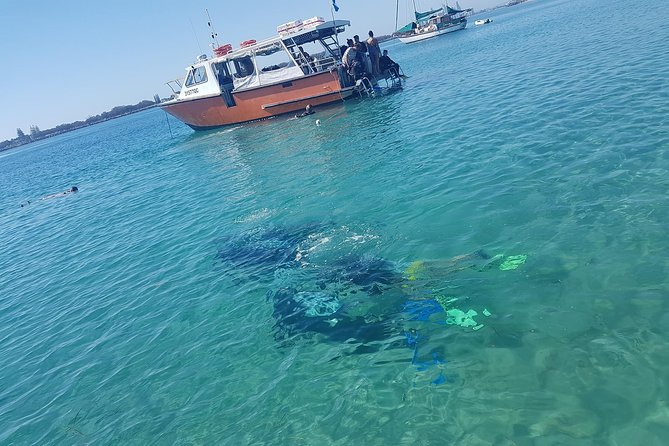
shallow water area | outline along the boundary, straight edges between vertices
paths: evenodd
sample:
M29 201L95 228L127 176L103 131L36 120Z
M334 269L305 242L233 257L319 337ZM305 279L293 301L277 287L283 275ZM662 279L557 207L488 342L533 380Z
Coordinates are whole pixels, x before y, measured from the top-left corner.
M669 357L668 257L669 87L668 31L658 13L665 4L651 0L634 5L643 17L630 23L625 2L534 1L490 13L493 23L412 45L385 44L410 77L403 91L375 99L356 100L318 110L315 115L295 120L283 118L196 134L170 118L171 137L163 111L149 110L0 154L0 325L0 444L260 444L664 445L669 437L669 399L665 370ZM40 197L74 186L79 192L43 202Z

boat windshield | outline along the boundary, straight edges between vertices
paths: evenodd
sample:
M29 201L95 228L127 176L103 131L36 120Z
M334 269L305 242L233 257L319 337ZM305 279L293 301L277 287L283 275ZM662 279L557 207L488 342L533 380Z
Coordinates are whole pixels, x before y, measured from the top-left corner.
M280 43L276 42L275 43L262 47L259 48L255 51L257 55L266 56L268 56L283 50L283 48Z
M275 43L255 49L255 54L256 64L260 72L265 72L274 71L294 65L292 58L289 55L284 49L280 42L275 42Z
M204 66L200 66L198 67L192 67L188 73L187 78L185 82L185 86L188 87L198 84L202 83L207 82L207 76L206 71Z
M251 48L232 59L232 75L234 86L236 90L252 88L264 85L271 84L299 77L303 74L301 69L295 65L294 60L280 41L273 42Z

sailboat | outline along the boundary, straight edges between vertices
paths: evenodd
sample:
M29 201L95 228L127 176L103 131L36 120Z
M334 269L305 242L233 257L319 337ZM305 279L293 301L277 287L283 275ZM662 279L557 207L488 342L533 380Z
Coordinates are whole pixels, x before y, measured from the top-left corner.
M440 8L424 12L417 11L415 1L413 0L415 20L396 31L396 34L399 40L404 43L411 43L427 39L459 30L465 29L467 22L466 17L472 13L473 9L465 9L461 10L452 8L446 4L442 5ZM399 0L397 0L397 8L399 8Z

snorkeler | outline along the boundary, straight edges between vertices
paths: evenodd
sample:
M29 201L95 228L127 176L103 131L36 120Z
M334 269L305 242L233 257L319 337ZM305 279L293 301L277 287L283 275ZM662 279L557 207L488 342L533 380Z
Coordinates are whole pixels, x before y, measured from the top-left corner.
M478 314L470 308L458 308L456 302L467 297L456 296L452 290L458 285L455 275L469 271L476 273L497 269L504 271L516 269L526 262L527 255L490 255L482 250L444 259L419 260L408 263L390 261L376 256L356 253L320 260L312 255L315 248L321 244L329 225L316 223L292 227L270 226L255 228L225 237L216 257L235 280L266 278L272 280L265 296L273 307L274 335L276 340L290 340L296 336L317 334L336 342L361 343L359 353L387 345L378 341L391 340L393 335L401 332L405 320L427 320L432 313L443 313L442 323L459 326L476 331L485 326L472 318Z
M309 104L308 104L305 109L305 111L300 114L296 115L295 114L295 118L299 118L307 116L315 113L313 110L311 105Z
M45 200L61 197L71 193L75 193L79 191L77 186L72 186L71 188L63 192L49 195L45 196L40 199Z

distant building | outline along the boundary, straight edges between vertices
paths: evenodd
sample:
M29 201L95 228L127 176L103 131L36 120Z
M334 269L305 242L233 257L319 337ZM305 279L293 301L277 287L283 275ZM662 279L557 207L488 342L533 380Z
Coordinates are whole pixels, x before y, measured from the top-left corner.
M154 96L154 102L157 104L159 104L161 101L160 95L156 94Z

